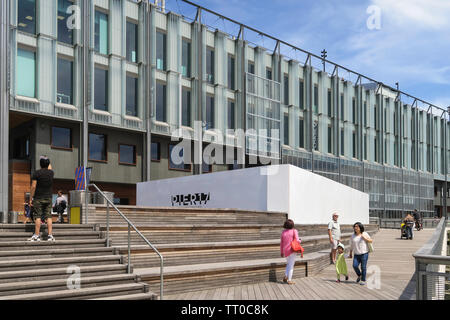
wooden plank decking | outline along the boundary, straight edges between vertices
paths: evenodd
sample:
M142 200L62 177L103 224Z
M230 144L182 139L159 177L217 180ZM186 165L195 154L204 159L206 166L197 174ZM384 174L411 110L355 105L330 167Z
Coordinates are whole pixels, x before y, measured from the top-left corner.
M306 278L295 279L295 285L289 285L277 282L268 282L231 287L227 287L168 296L164 299L173 300L399 300L406 300L415 299L414 259L411 255L420 248L431 236L435 229L426 229L419 232L415 231L413 240L400 240L400 230L392 229L382 229L373 237L375 252L371 254L369 258L368 267L378 267L380 271L379 276L381 285L379 289L362 286L355 283L356 275L352 267L352 261L347 258L347 263L350 277L349 281L335 282L336 278L334 266L331 265L318 275Z

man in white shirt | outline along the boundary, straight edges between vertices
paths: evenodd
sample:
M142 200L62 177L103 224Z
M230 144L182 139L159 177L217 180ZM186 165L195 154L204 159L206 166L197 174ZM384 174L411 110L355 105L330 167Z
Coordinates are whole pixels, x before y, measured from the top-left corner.
M341 236L340 225L338 222L338 217L339 217L337 212L334 212L332 216L332 220L328 225L328 231L329 239L331 247L331 254L330 252L331 260L331 264L335 264L336 260L336 254L338 245L340 242Z
M55 205L57 209L58 217L58 222L60 223L64 223L63 213L64 213L67 206L67 198L63 195L62 190L58 190L57 194L58 194Z

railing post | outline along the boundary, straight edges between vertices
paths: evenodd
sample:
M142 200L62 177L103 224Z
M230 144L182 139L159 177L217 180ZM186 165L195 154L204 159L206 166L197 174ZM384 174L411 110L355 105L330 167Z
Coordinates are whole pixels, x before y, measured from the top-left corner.
M128 267L127 265L128 274L132 273L131 272L131 241L130 224L128 224Z
M110 226L109 219L109 203L110 202L106 201L106 221L107 219L106 233L107 247L110 247L109 238L109 230Z
M164 258L160 257L161 261L159 262L161 263L160 268L161 266L160 275L160 300L163 300L163 270L164 266L163 259Z

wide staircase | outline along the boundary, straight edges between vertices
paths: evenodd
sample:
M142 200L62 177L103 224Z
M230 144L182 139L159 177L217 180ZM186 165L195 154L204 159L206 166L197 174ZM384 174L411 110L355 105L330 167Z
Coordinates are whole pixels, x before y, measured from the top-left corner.
M21 224L0 224L0 300L86 299L139 300L156 299L157 295L151 292L148 284L142 282L140 276L134 273L128 273L127 264L117 248L107 247L106 239L102 238L102 233L96 225L90 224L80 225L54 224L53 234L56 239L55 243L46 241L47 229L45 225L41 227L42 242L28 242L27 239L33 234L34 224L25 225Z
M149 208L130 206L119 206L120 211L135 224L141 233L152 242L164 257L164 291L167 295L191 291L269 281L277 281L283 279L286 260L280 257L280 235L287 217L286 213L247 211L224 209L170 208ZM293 277L299 278L316 274L329 265L329 243L326 225L298 225L297 227L305 252L304 258L298 256ZM131 233L131 263L134 267L134 272L140 276L142 281L150 285L150 290L158 292L160 281L160 259L136 234ZM124 258L127 263L128 243L128 228L126 222L110 209L110 223L109 236L112 244ZM98 224L103 238L106 237L106 206L92 205L89 209L88 222ZM352 225L341 225L344 245L348 244L352 231ZM372 234L378 231L378 225L367 225L365 230Z

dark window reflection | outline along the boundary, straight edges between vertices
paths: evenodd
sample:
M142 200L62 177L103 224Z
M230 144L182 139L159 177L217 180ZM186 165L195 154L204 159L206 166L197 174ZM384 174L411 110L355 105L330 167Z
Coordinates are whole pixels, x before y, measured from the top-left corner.
M52 127L52 147L68 149L72 149L72 145L71 130L70 128Z
M151 145L151 160L154 161L160 161L160 144L158 143L152 142Z
M157 82L156 87L156 119L157 121L166 122L166 85Z
M137 52L138 46L137 48L138 40L138 27L135 23L127 22L126 39L126 59L131 62L136 63L137 61Z
M57 17L58 23L58 41L69 44L73 44L73 29L70 29L70 26L67 25L68 19L73 13L70 9L68 14L67 12L69 7L75 4L71 1L67 0L58 0L58 13Z
M107 161L106 146L106 136L101 134L99 134L89 133L89 160L103 161Z
M136 147L131 145L119 145L119 162L123 164L136 164Z
M182 92L182 125L187 127L191 126L191 93L188 89L183 89Z
M95 71L95 92L94 96L95 109L104 111L108 111L107 100L108 102L108 71L106 70L96 68Z
M160 32L156 32L156 65L158 70L166 70L166 62L165 58L166 54L166 36L165 34Z
M32 34L36 34L36 0L18 0L18 20L17 22L18 26L18 30Z
M175 147L175 145L169 145L169 169L173 169L186 171L190 171L192 169L191 168L190 164L184 164L184 158L183 160L184 154L184 149L178 146L174 151L175 155L173 155L178 157L181 159L176 159L172 157L172 153ZM176 154L178 150L178 155L176 155ZM176 160L177 164L174 163Z
M126 114L130 116L137 116L137 109L138 83L138 79L133 77L127 77L126 80Z
M58 58L57 73L57 102L67 104L73 104L73 62L63 59Z

